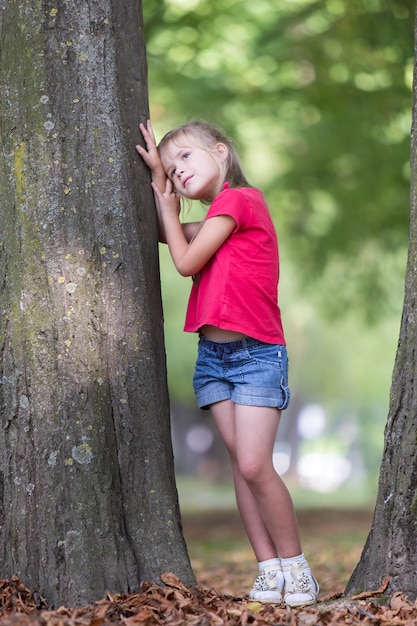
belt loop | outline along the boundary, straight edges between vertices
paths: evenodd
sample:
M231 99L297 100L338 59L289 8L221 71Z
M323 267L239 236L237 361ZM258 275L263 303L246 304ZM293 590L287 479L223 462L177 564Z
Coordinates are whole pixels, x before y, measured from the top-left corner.
M228 361L228 357L231 352L231 349L226 345L219 344L214 347L215 351L216 357L221 358L224 362Z

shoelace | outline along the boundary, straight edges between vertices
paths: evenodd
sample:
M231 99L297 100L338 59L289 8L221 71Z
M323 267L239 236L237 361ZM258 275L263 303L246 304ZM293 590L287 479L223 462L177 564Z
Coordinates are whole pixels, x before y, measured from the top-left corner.
M293 582L287 587L287 591L290 591L291 593L298 592L305 593L312 589L312 578L305 570L305 565L301 564L294 564L291 568L290 572L293 579Z
M277 585L273 586L274 581L277 577L278 571L276 570L272 570L268 572L263 572L258 576L254 582L253 586L255 590L262 591L266 591L270 589L273 589L277 587Z

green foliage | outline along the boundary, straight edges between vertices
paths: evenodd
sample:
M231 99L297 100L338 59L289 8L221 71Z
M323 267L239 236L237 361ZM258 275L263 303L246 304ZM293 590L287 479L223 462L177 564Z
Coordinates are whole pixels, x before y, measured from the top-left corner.
M380 315L382 309L397 307L401 294L408 226L409 152L413 50L413 21L415 5L411 0L395 0L388 4L378 0L261 0L254 2L235 0L161 0L144 5L152 118L160 134L192 117L202 117L220 125L237 141L250 179L265 190L280 235L281 245L300 268L303 285L321 286L320 299L329 315L339 314L352 306L360 307L370 319Z
M336 439L363 461L365 474L361 483L352 485L352 497L376 492L375 478L380 459L403 295L409 215L409 141L411 120L414 2L407 0L280 0L162 0L144 3L151 113L157 136L191 118L201 117L222 126L237 145L250 181L265 190L280 240L281 264L280 300L290 357L290 381L294 403L320 403L328 417L328 431L314 444L332 447ZM196 352L196 337L181 333L190 283L176 274L166 249L161 246L161 259L170 396L178 402L194 405L192 375ZM303 492L299 501L306 502L309 496ZM344 484L342 498L350 497ZM315 491L309 495L317 503Z

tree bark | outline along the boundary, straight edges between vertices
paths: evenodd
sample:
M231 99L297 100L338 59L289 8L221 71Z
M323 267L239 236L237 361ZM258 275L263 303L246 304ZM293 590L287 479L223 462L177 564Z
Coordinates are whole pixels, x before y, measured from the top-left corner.
M50 604L85 605L107 592L136 592L142 580L158 580L163 571L174 571L187 585L195 583L182 533L173 466L154 208L148 172L136 155L137 124L148 117L146 64L141 4L132 0L100 0L23 2L0 0L0 58L2 163L0 173L1 254L0 259L0 403L2 434L0 441L0 574L4 579L17 574L29 588L38 588Z
M380 471L378 493L372 526L360 560L346 588L347 594L370 589L378 589L387 574L391 577L386 593L390 595L400 590L414 600L417 596L417 384L416 372L417 368L417 151L417 64L417 34L415 25L415 49L411 153L410 230L403 312L391 390L389 411L385 434L383 458Z

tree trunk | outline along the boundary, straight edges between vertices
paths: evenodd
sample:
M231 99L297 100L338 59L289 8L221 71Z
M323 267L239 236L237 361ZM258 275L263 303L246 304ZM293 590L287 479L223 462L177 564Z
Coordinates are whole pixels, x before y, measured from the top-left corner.
M85 605L107 592L136 592L142 580L157 580L164 571L173 571L187 584L195 584L183 538L173 468L154 208L149 175L133 148L138 139L137 124L148 117L146 63L140 1L128 0L98 0L25 2L0 0L0 58L2 163L0 173L0 216L1 220L0 291L0 396L2 435L0 439L0 577L18 576L31 588L38 588L50 604Z
M402 319L391 390L389 414L385 432L384 452L380 472L378 494L372 527L360 560L347 586L346 594L378 588L387 574L391 577L386 594L402 591L413 601L417 596L417 390L417 317L417 186L417 64L417 35L415 27L415 49L413 111L411 139L411 162L410 227L409 248Z

